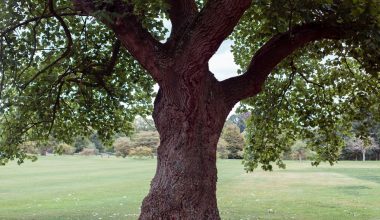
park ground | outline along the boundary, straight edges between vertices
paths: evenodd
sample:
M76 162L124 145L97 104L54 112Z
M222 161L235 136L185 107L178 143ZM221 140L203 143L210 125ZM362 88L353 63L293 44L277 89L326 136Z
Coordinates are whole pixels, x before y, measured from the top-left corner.
M37 162L28 161L19 167L15 162L0 168L0 220L7 220L55 220L76 219L80 220L131 219L137 219L141 202L148 191L150 181L154 174L156 161L152 159L132 159L73 156L48 156L39 158ZM268 172L258 170L252 173L245 173L240 160L218 160L218 189L217 193L219 209L222 219L298 219L303 220L376 219L380 220L380 162L343 161L332 167L324 164L316 168L311 166L309 162L287 161L287 169Z

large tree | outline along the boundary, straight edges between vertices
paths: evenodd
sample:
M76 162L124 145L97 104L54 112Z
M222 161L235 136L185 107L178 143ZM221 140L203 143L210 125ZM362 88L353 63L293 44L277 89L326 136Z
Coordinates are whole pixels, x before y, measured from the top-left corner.
M292 130L302 130L308 138L316 140L314 146L321 145L315 151L320 154L319 160L334 160L337 149L330 144L337 143L340 136L323 128L341 128L333 121L343 117L340 109L330 103L342 103L351 97L354 105L364 104L367 97L378 97L379 85L379 5L377 0L202 0L46 0L5 0L0 2L1 72L0 86L1 110L1 144L0 158L2 163L17 158L20 162L28 156L17 145L25 140L40 140L50 135L64 140L96 130L101 138L110 138L113 133L130 131L135 114L149 114L153 81L160 87L154 103L153 117L160 136L157 170L149 193L142 203L140 219L219 219L216 196L216 146L226 118L235 104L241 100L261 94L249 102L254 127L248 133L252 141L245 153L246 165L249 171L262 162L264 169L270 169L272 160L282 165L279 156L284 148L279 144L293 137ZM208 62L223 41L230 36L235 41L234 52L237 63L242 67L239 75L219 82L209 70ZM166 38L165 19L171 22L170 36ZM357 66L353 72L343 67L343 62Z

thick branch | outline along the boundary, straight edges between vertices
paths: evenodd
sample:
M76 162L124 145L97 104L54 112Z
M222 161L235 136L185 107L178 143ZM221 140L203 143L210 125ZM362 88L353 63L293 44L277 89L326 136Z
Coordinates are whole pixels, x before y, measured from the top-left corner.
M93 0L73 0L77 9L91 15L93 15L100 19L103 23L110 27L115 33L117 37L131 54L152 76L155 80L159 82L161 77L158 64L161 55L160 52L161 45L143 26L138 17L133 14L133 5L116 0L110 5L106 3L100 4ZM110 13L107 15L101 14L103 13Z
M208 0L206 4L189 28L189 32L184 40L184 51L188 54L195 58L197 63L205 64L217 50L222 42L230 35L243 14L251 4L251 0ZM198 54L201 50L203 55Z
M172 35L174 34L175 35L184 23L185 23L190 19L197 14L198 11L197 6L194 0L167 0L169 7L168 14L169 12L169 17L171 21L172 25Z
M272 38L263 46L259 49L253 57L247 71L242 75L225 80L222 83L224 89L228 95L227 101L235 103L241 100L255 95L261 91L262 86L270 73L281 61L298 49L306 45L307 43L324 39L341 39L348 38L354 32L347 26L339 25L341 26L318 24L306 24L294 28L290 31L277 35Z

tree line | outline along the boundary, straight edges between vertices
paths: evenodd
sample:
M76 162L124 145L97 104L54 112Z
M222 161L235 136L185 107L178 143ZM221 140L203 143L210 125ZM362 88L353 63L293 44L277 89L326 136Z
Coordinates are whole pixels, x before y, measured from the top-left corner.
M114 135L113 140L110 144L104 144L99 137L95 130L90 136L76 136L70 144L57 141L54 137L50 137L48 141L40 142L27 141L22 144L21 148L30 154L34 154L45 155L49 153L72 155L76 154L83 155L114 155L118 157L152 157L156 156L159 143L159 135L155 127L152 119L147 118L137 117L134 122L134 132L128 135L123 133L118 133ZM234 114L229 117L224 126L217 145L217 154L219 159L243 159L244 147L247 146L245 128L246 128L245 119L250 116L246 114ZM361 136L356 136L353 134L344 137L345 142L345 146L339 153L340 160L380 160L380 125L376 124L369 129L371 133ZM283 154L282 158L286 160L314 160L316 153L307 147L307 140L299 140L294 141ZM353 132L358 132L360 122L355 122L353 125Z

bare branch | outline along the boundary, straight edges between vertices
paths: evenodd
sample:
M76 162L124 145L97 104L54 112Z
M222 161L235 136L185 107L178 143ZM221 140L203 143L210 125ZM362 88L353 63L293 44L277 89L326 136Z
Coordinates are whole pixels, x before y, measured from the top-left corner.
M247 71L242 75L222 81L222 85L228 95L227 100L229 102L235 103L241 100L255 95L261 91L261 88L271 71L285 58L300 48L311 42L324 39L344 39L352 36L353 31L348 24L347 26L344 25L329 25L321 23L307 24L301 26L295 27L291 30L273 37L263 46L259 49L253 57L250 64L247 69Z

